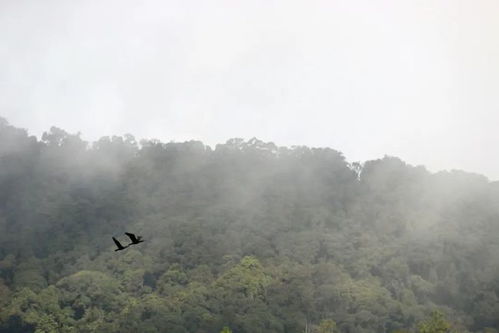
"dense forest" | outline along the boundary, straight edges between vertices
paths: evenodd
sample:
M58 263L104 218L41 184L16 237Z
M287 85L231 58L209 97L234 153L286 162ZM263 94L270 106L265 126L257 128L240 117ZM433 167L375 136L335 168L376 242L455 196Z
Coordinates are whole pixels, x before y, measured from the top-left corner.
M39 139L0 118L0 333L60 332L145 333L285 333L498 332L499 322L499 183L475 174L458 171L431 173L421 166L414 167L392 156L359 164L347 162L340 152L327 148L282 147L256 140L232 139L211 149L200 142L164 143L157 140L137 140L131 135L104 137L91 144L54 126ZM112 236L127 244L125 231L144 236L145 242L116 253Z

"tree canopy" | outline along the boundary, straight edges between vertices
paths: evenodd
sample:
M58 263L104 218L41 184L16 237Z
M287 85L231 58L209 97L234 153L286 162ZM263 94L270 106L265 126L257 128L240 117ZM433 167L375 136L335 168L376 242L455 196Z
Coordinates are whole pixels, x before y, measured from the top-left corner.
M362 163L348 163L340 152L327 148L281 147L258 140L232 139L213 148L196 141L180 143L151 140L137 141L132 135L105 137L93 143L54 127L38 139L0 119L0 333L13 332L142 332L197 333L220 332L249 333L338 333L407 332L430 333L457 332L498 332L499 315L499 184L479 175L458 171L431 173L421 166L412 166L393 156ZM126 230L145 236L146 242L116 253L111 237L121 238Z

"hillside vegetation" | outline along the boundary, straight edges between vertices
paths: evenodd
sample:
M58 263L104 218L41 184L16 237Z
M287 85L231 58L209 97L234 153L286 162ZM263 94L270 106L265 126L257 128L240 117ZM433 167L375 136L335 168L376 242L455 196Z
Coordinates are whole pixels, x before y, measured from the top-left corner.
M413 167L392 156L360 164L348 163L340 152L331 149L287 148L260 141L233 139L212 149L200 142L164 143L154 140L137 142L132 135L109 137L90 143L55 127L38 139L0 119L0 333L100 332L105 333L219 333L286 333L497 332L499 321L499 184L478 175L458 171L430 173L423 167ZM126 244L125 230L145 237L145 242L114 253L113 235Z

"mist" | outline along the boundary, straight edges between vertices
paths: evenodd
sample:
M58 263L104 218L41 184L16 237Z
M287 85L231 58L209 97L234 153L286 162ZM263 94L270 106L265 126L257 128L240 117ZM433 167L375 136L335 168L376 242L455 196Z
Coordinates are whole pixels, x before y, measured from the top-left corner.
M499 141L497 103L499 38L498 3L490 1L211 1L116 1L11 0L0 2L0 279L0 333L373 333L499 333L499 160L494 143ZM145 241L136 243L130 233Z
M425 332L424 327L450 327L456 332L493 332L498 323L497 280L499 276L499 248L496 238L499 227L499 187L482 175L460 171L432 173L422 166L413 166L393 156L361 163L349 163L341 152L329 148L287 147L255 139L234 138L212 148L198 141L164 143L158 140L136 140L133 135L104 137L92 142L53 126L39 139L1 119L0 127L0 332L134 332L138 331L163 332L304 332ZM112 236L127 246L125 231L144 236L144 242L115 253Z
M376 1L311 1L195 2L163 1L105 1L66 2L49 0L42 3L34 1L3 1L0 7L0 88L2 93L0 113L12 123L38 136L53 125L73 133L81 132L86 140L94 141L103 136L132 133L139 138L156 138L165 142L199 140L212 147L234 137L249 139L255 137L284 146L302 145L340 149L350 161L364 161L391 155L417 165L424 165L432 171L458 169L484 174L491 179L498 178L499 160L492 144L499 141L494 125L498 120L496 88L499 76L498 52L499 28L495 15L499 5L491 1Z

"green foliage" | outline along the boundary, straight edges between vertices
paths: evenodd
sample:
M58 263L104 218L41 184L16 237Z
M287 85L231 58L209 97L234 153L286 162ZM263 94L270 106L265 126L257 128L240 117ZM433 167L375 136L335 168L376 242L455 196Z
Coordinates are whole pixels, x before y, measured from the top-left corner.
M26 287L22 289L14 295L13 300L6 309L6 313L8 317L17 316L21 318L25 323L31 325L36 328L35 333L75 332L73 325L74 322L71 316L71 310L67 308L61 308L59 302L59 295L57 289L51 286L36 294Z
M422 322L418 324L418 333L446 333L450 332L450 326L451 328L450 322L446 321L442 313L437 311L431 313L431 317Z
M264 298L266 288L270 283L271 281L264 271L262 266L256 257L244 257L239 264L225 272L214 285L219 288L221 292L226 293L243 294L241 295L252 300L258 298Z
M232 333L232 330L228 329L230 328L226 326L219 332L222 333Z
M499 243L499 185L480 176L457 171L432 174L421 167L413 167L394 157L350 165L337 150L300 147L286 148L256 140L233 139L212 149L199 142L165 143L154 140L137 142L131 135L106 137L91 144L54 126L38 140L0 118L0 333L10 332L196 333L221 332L268 333L475 332L494 332L499 326ZM114 252L111 235L121 239L123 231L135 231L147 240L122 252ZM423 317L431 307L444 311L453 319L448 321L437 312L428 318Z
M317 329L317 333L335 333L337 332L337 328L336 324L333 320L329 319L326 319L321 321Z

